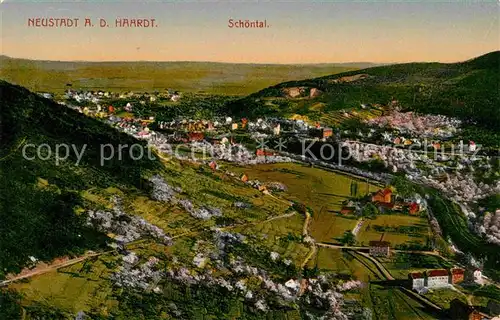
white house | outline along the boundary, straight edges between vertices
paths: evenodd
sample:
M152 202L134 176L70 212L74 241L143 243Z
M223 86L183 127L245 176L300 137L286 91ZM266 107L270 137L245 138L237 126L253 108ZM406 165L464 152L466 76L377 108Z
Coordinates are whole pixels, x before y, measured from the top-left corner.
M280 133L280 125L278 122L278 124L274 126L273 131L274 135L279 135Z
M413 291L414 290L420 291L424 286L425 288L425 277L423 273L418 272L414 272L409 274L409 278L411 281Z
M469 146L468 148L469 152L475 152L477 147L474 141L469 141Z
M426 287L431 288L441 288L449 286L450 282L450 275L448 270L440 269L436 270L432 270L427 272L426 285Z

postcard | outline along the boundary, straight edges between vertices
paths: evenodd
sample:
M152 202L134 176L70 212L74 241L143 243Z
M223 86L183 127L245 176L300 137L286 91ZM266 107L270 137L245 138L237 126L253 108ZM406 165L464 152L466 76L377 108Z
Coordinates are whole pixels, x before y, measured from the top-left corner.
M119 0L95 1L1 0L0 116L0 320L37 319L144 319L380 319L413 320L500 319L500 1L241 1Z

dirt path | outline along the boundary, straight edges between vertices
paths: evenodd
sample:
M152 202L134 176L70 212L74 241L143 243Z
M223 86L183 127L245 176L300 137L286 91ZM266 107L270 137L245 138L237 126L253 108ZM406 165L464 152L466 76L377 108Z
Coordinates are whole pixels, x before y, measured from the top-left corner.
M357 223L351 232L352 232L354 236L357 236L357 234L361 228L364 222L364 220L365 219L362 218L358 219Z
M76 258L68 260L62 262L49 265L47 267L37 268L31 271L17 275L4 281L0 282L0 287L19 280L24 279L30 278L34 276L46 273L81 262L89 258L99 256L103 254L109 253L114 251L108 251L104 252L87 254L83 256Z
M317 250L317 246L315 245L313 245L307 256L306 256L304 260L301 264L301 269L304 269L307 264L314 255L316 254Z
M222 230L227 230L239 227L241 227L259 224L260 223L266 223L274 220L288 218L293 216L298 213L296 212L295 211L290 213L277 216L269 218L265 220L262 220L245 223L228 226L220 228ZM179 236L175 236L177 237L181 236L180 234Z
M317 251L317 247L315 242L311 242L311 249L306 256L301 264L301 269L304 269L307 264L311 258L315 255ZM310 237L309 231L309 227L311 219L311 214L307 211L306 210L306 215L303 227L303 232L302 230L303 237Z

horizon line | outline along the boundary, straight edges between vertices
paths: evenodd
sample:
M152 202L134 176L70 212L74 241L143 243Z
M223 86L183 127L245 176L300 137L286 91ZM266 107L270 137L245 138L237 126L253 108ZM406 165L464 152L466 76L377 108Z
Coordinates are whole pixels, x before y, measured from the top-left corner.
M235 62L221 61L199 60L59 60L41 59L25 58L13 57L5 54L1 54L0 57L12 59L33 61L48 62L54 62L87 63L112 63L135 62L167 63L203 63L226 64L241 64L264 65L318 65L351 64L365 64L378 65L389 64L406 63L404 62L371 62L367 61L337 62L304 62L290 63L268 62Z
M56 60L44 59L22 58L14 57L4 54L0 55L1 58L44 62L77 63L202 63L244 65L277 65L290 66L325 65L369 65L376 66L389 65L413 63L438 63L449 64L465 62L486 55L496 52L500 52L500 50L495 50L493 51L484 53L464 60L456 61L428 61L386 62L355 61L345 62L304 62L290 63L268 62L234 62L220 61L198 60Z

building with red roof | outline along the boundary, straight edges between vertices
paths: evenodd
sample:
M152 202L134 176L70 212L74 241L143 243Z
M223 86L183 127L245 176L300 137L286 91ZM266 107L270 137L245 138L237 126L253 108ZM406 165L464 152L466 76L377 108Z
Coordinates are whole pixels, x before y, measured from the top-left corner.
M385 188L385 189L377 191L376 193L372 195L372 202L376 203L387 204L392 204L392 190L389 188Z
M425 286L429 288L439 288L448 286L451 282L450 272L448 270L442 269L438 269L434 270L431 270L426 272L426 284Z
M451 279L453 284L459 283L463 281L464 281L465 271L464 269L460 268L455 268L451 269Z
M189 131L188 136L189 141L193 142L194 141L202 141L204 138L204 134L201 132L190 132Z
M413 290L419 290L425 287L425 276L423 273L419 272L413 272L408 275L410 282L411 280L411 285Z
M241 181L246 183L246 181L247 183L249 179L247 175L245 174L243 174L240 178Z
M256 152L256 156L273 156L274 154L274 152L262 149L257 149Z
M343 215L348 215L353 213L354 211L354 209L352 208L347 207L343 207L340 212Z
M410 216L411 215L415 215L419 213L420 211L420 205L418 203L414 202L411 202L408 208Z
M322 137L324 138L331 137L333 135L333 131L332 128L330 128L326 127L322 129Z
M215 162L214 160L210 162L209 165L211 169L215 171L216 170L218 166L216 162L216 160Z

